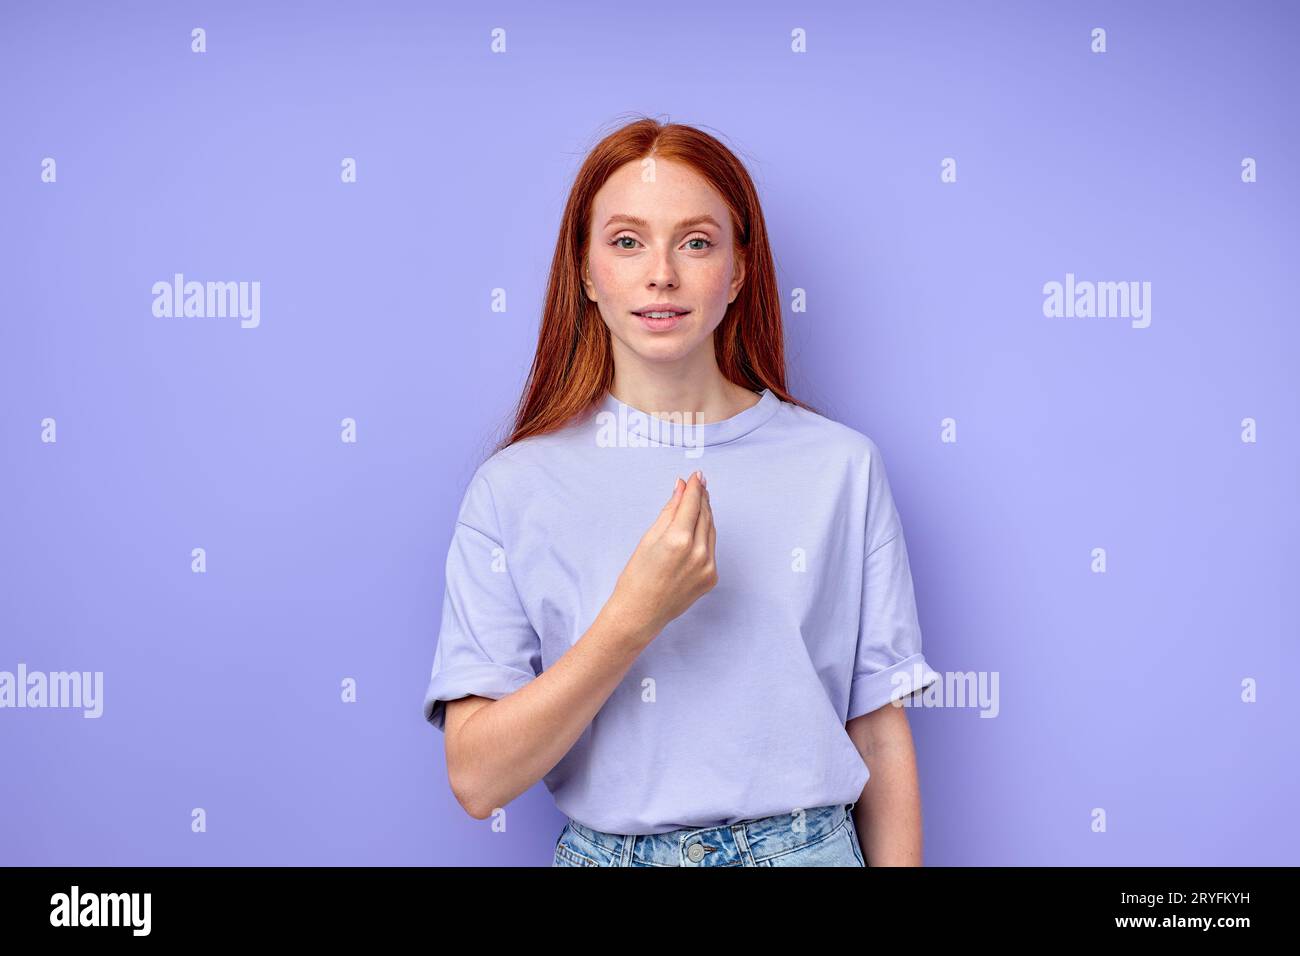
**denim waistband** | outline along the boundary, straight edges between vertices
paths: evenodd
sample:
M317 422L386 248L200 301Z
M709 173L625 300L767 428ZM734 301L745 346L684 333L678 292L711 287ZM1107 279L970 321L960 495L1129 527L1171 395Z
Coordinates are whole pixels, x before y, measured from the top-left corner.
M715 858L720 861L741 859L744 854L764 858L824 839L832 834L844 823L855 803L830 805L714 826L680 828L656 834L617 834L596 830L569 818L567 826L576 835L602 849L615 860L622 859L626 865L633 857L650 864L678 865L685 854L694 862L708 862L707 858Z

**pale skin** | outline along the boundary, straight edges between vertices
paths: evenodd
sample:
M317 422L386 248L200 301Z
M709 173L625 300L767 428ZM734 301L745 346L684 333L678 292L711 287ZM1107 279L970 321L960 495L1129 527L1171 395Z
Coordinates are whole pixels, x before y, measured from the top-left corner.
M610 393L630 406L655 413L690 413L701 424L731 417L758 402L757 394L725 379L717 365L712 334L744 282L744 262L735 253L731 216L716 192L687 166L656 158L651 182L645 181L642 162L629 163L614 173L595 196L583 282L611 334L615 371ZM640 655L665 627L717 584L716 537L706 478L698 472L677 480L670 497L637 546L593 624L570 649L525 686L499 700L470 696L446 703L446 761L452 790L465 811L481 820L536 784L567 754ZM915 757L905 710L888 704L845 725L872 775L853 811L868 865L921 865L921 816ZM672 329L650 330L633 311L667 301L689 310Z
M923 865L921 799L914 746L906 710L891 703L848 721L846 728L869 770L870 778L852 812L863 854L869 866L919 866Z

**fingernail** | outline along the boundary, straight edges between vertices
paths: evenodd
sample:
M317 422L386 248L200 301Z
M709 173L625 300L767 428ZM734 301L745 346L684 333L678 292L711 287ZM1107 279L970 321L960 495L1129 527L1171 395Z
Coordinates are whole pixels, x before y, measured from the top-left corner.
M707 481L702 471L699 472L699 473L702 486L707 488Z

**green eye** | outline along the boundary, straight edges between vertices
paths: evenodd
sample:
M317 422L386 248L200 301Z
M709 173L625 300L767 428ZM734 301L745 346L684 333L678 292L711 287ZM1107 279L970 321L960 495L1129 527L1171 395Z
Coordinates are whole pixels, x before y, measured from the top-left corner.
M638 242L634 237L626 235L621 235L613 238L609 244L612 246L617 245L620 249L629 250L634 246L618 245L625 240L634 244ZM696 237L691 239L687 240L687 244L694 243L704 243L704 247L695 247L690 251L703 251L708 248L711 248L717 244L705 237Z

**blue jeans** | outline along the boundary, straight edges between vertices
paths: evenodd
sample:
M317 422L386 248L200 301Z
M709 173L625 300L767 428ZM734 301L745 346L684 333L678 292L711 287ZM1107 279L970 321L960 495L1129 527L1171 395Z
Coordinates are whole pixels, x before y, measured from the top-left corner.
M643 835L623 835L594 830L570 819L557 839L552 867L623 866L695 867L714 866L762 866L766 867L831 866L865 867L851 810L854 804L824 806L799 812L759 818L722 826L676 829L663 833Z

